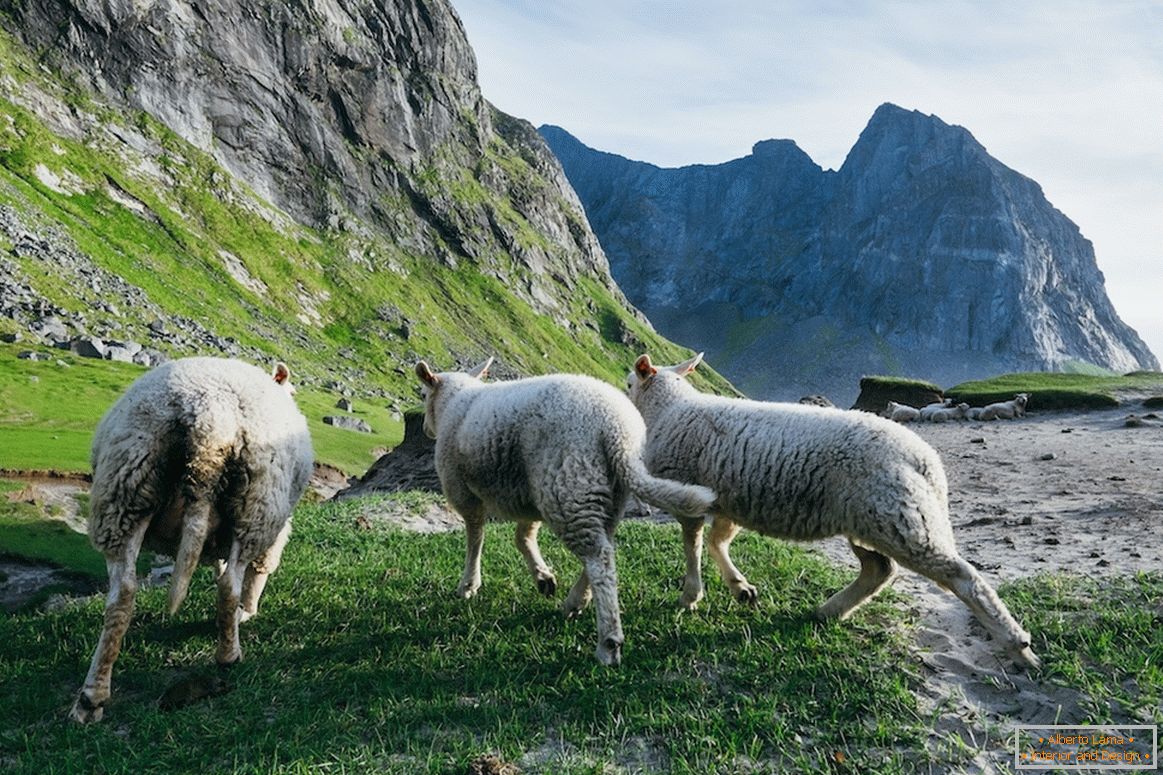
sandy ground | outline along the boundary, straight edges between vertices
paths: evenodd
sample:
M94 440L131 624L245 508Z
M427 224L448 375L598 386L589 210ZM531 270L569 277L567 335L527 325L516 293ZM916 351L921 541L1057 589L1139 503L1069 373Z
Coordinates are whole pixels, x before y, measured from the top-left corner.
M1145 570L1163 571L1163 424L1152 421L1138 427L1127 427L1128 409L1124 408L1096 412L1044 413L1012 421L911 424L913 429L941 453L949 477L951 516L960 551L994 584L1051 570L1099 578ZM1014 724L1076 723L1083 718L1077 693L1012 670L962 603L922 577L906 571L894 583L895 589L911 596L921 624L915 641L927 672L920 693L925 714L934 718L934 738L954 736L979 752L968 772L1010 771ZM855 561L844 539L832 539L817 545L826 556L855 568Z

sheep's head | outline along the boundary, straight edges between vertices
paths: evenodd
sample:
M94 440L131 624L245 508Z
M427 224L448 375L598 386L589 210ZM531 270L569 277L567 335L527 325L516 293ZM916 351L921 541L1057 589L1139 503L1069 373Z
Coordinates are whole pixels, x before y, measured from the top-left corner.
M470 371L462 373L435 373L425 361L418 362L415 368L416 373L420 380L425 412L424 415L423 430L429 438L435 439L438 431L438 422L439 408L445 399L461 385L465 379L479 381L485 378L493 361L490 357Z
M643 354L637 359L627 378L627 393L633 403L642 411L645 396L647 391L656 384L665 383L680 383L702 362L703 353L699 353L684 363L673 366L665 367L654 367L648 354Z
M288 366L284 362L280 361L275 364L273 369L272 376L275 382L283 388L289 396L293 396L296 390L289 380L290 375Z
M1016 394L1014 400L1016 404L1024 409L1027 405L1030 397L1030 393L1020 393Z

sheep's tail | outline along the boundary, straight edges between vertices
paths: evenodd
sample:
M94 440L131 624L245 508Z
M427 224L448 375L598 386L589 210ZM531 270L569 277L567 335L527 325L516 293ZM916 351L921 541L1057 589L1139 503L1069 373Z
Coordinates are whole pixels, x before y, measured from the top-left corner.
M188 505L182 524L182 532L171 578L168 599L169 614L175 614L187 595L191 578L199 563L202 550L209 530L210 518L209 504L202 501L196 501Z
M199 439L196 433L190 433L187 449L187 465L183 486L184 512L182 518L182 529L170 584L168 600L169 612L174 614L187 596L191 578L199 563L202 551L211 528L211 512L214 497L224 472L229 451L207 439Z
M649 472L639 456L626 453L619 467L630 490L642 500L677 517L696 517L704 515L711 507L717 498L716 493L709 488L699 485L692 485L653 476Z

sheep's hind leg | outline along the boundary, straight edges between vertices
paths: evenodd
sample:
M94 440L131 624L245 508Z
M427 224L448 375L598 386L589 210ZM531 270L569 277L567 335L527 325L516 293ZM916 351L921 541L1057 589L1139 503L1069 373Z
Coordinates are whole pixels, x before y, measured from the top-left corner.
M103 628L84 683L70 712L70 717L81 724L101 721L104 707L111 694L111 674L113 665L118 656L123 638L132 617L137 588L136 561L150 520L146 520L137 526L128 538L120 556L114 557L106 556L110 587L106 602Z
M583 569L571 589L562 605L562 609L567 619L576 618L588 605L592 599L592 591L587 574L583 564Z
M716 514L712 520L708 549L719 570L721 578L728 586L737 601L751 605L756 605L758 601L757 588L748 582L731 560L729 553L729 545L742 527L724 515Z
M598 635L596 657L603 665L614 666L620 664L624 638L620 618L614 548L612 534L615 523L605 515L575 515L570 520L547 519L569 549L582 561L584 571L570 594L570 599L586 579L585 588L591 590L596 612Z
M683 583L683 591L680 597L680 606L687 610L694 610L704 594L704 587L701 576L701 562L703 542L704 520L701 516L697 518L677 518L681 525L683 536L683 544L686 568Z
M462 508L454 504L454 508L461 514L465 522L466 534L466 553L464 569L457 588L457 595L464 599L469 599L476 595L481 585L481 555L483 547L485 522L483 510L479 505L472 508Z
M240 603L244 575L247 563L240 559L241 544L236 538L231 547L230 554L217 580L218 595L217 606L218 645L215 659L219 665L225 666L240 661L242 656L239 639Z
M535 581L540 594L547 597L552 597L556 591L556 579L554 573L545 562L540 553L537 539L537 535L540 528L540 522L521 520L516 523L515 542L519 551L524 558Z
M258 614L259 602L270 574L277 569L281 561L281 556L289 539L291 531L291 521L287 519L272 545L261 555L246 566L242 590L241 603L240 622L245 622Z
M1004 602L999 598L987 580L952 548L951 552L937 555L910 551L907 557L899 555L895 558L904 566L924 575L951 591L964 602L996 639L1001 642L1017 663L1028 668L1040 668L1040 660L1031 650L1031 637L1012 616Z
M824 620L835 619L845 619L891 581L896 571L896 564L892 559L878 552L861 546L849 539L850 545L860 562L861 568L858 577L849 585L829 598L817 611L817 617Z

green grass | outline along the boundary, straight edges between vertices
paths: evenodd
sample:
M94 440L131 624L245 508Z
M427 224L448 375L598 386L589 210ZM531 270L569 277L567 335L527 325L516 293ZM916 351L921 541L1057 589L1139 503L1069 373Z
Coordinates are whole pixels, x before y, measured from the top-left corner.
M143 367L110 361L82 358L67 352L42 348L32 348L51 355L52 361L29 361L16 358L16 353L29 347L0 344L0 469L34 471L88 472L91 437L100 418L131 382L146 372ZM317 460L352 474L361 474L374 462L373 449L398 445L403 435L403 421L392 419L384 400L356 399L354 415L369 422L375 433L366 434L324 425L322 416L343 413L334 407L336 396L322 390L300 389L295 398L308 421Z
M1034 649L1046 661L1046 669L1040 677L1043 681L1081 690L1087 723L1113 723L1135 718L1137 723L1163 723L1163 633L1156 607L1163 606L1163 573L1097 579L1065 575L1033 577L1001 588L1016 617L1035 635Z
M983 406L989 403L1011 399L1017 393L1026 392L1031 394L1029 408L1033 410L1084 409L1098 409L1119 406L1119 393L1130 391L1153 391L1163 387L1163 372L1137 372L1120 376L1034 372L1001 375L987 380L965 382L948 389L946 395L975 406Z
M796 548L742 535L735 555L764 593L758 611L738 606L715 580L700 611L682 615L676 605L681 564L680 534L675 528L626 523L619 531L619 576L627 641L620 669L602 669L592 657L596 635L592 610L573 622L563 621L555 602L538 596L505 526L489 527L484 558L484 586L479 597L466 603L452 596L463 559L463 534L420 536L386 528L358 529L355 520L366 506L357 501L340 505L302 506L283 566L272 581L260 617L244 627L245 661L227 674L234 691L199 705L164 714L155 701L177 678L211 672L213 587L208 569L199 571L190 599L177 617L163 616L165 589L144 589L114 676L114 698L103 725L81 728L64 719L100 628L102 602L99 596L51 613L23 613L0 622L0 693L0 762L10 772L123 771L361 771L461 773L475 756L492 752L512 762L526 755L546 757L542 772L605 772L616 766L689 772L727 771L745 759L782 762L795 769L813 769L841 751L860 772L897 771L925 740L909 687L916 670L892 624L901 618L894 606L881 600L847 624L823 626L810 621L811 605L845 582L844 575ZM564 587L580 567L548 533L542 546Z
M562 619L555 602L538 597L504 524L488 527L482 591L472 602L453 597L463 558L463 534L413 535L361 516L382 511L386 500L406 509L421 508L432 499L405 494L395 498L300 506L283 566L269 585L261 616L243 627L244 662L226 672L230 693L167 713L156 702L168 687L188 678L213 675L212 573L199 570L188 603L176 617L164 615L165 588L144 589L114 675L114 698L101 725L81 728L65 718L99 630L103 601L98 595L50 612L25 611L0 622L0 764L7 772L334 772L463 773L474 758L491 753L531 771L562 773L796 771L895 773L963 766L956 749L931 750L927 718L919 717L913 690L919 679L900 600L885 594L847 622L821 625L810 620L812 608L851 577L795 546L745 533L734 543L734 557L762 591L758 610L738 606L708 567L708 596L694 614L677 611L682 539L674 525L623 524L618 531L618 562L626 644L621 668L602 669L593 658L595 634L592 610L571 623ZM1085 718L1061 719L1062 723L1103 722L1116 702L1120 713L1158 724L1163 643L1148 610L1163 596L1163 576L1154 574L1097 582L1050 575L1007 586L1001 592L1034 637L1046 670L1036 679L1083 692ZM542 547L564 588L580 567L548 532Z
M22 483L0 479L0 555L10 555L43 562L99 579L107 578L104 558L92 548L87 537L72 530L61 520L47 519L44 510L37 504L10 501L7 495L25 489Z

